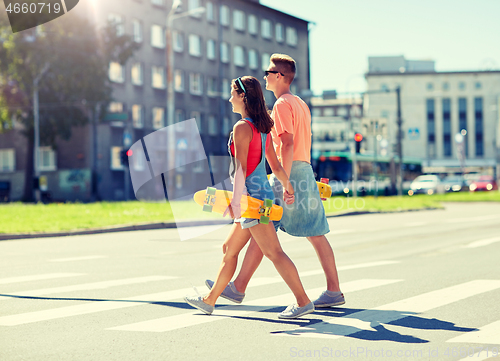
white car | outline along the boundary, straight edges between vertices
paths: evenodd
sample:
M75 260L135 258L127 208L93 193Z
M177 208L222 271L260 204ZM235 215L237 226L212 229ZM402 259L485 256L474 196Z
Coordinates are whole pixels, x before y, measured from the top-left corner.
M414 179L411 184L410 187L409 195L420 194L426 194L431 195L439 192L441 187L441 183L439 177L435 175L421 175Z

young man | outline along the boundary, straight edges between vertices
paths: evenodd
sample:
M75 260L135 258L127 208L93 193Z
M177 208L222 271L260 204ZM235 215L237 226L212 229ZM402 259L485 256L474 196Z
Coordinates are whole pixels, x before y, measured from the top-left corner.
M266 89L272 91L277 98L271 116L275 123L271 132L277 156L289 178L295 190L295 201L293 205L280 204L284 209L283 217L275 227L281 229L291 235L301 237L307 237L316 251L327 280L327 288L313 304L317 308L337 306L345 303L345 299L340 289L334 254L325 234L329 232L329 228L310 161L311 145L311 117L309 109L305 102L290 92L290 86L295 77L296 69L295 61L289 55L279 54L272 54L268 69L265 73ZM221 295L223 297L237 303L241 303L248 283L263 258L263 254L256 242L252 239L245 256L240 272L234 282L230 282ZM275 176L271 175L270 181L277 200L283 199L283 188ZM210 289L213 284L212 280L207 280L206 284Z

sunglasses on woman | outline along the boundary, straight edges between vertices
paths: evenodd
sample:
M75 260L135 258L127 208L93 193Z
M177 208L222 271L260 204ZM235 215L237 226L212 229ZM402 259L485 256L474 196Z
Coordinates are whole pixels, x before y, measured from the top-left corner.
M266 70L265 73L265 77L269 76L269 74L279 74L283 76L284 76L284 74L278 71L274 71Z

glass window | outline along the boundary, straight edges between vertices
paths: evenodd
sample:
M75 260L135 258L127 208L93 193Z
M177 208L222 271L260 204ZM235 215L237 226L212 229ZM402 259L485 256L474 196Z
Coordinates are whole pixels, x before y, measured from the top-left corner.
M210 96L217 96L218 91L217 90L217 79L214 77L208 77L207 82L207 95Z
M261 34L262 38L269 39L271 38L271 23L269 20L265 19L264 19L262 20L261 21Z
M435 150L436 152L435 145L436 140L435 137L435 99L426 99L427 121L427 132L428 152L428 156L433 159L436 155Z
M213 3L210 1L206 3L206 16L208 21L210 22L214 22L215 20L215 9Z
M324 108L323 111L323 115L326 116L334 116L334 108Z
M445 157L450 157L452 152L451 139L451 100L448 98L443 98L442 101L443 133L443 153Z
M225 135L229 135L232 129L231 128L231 122L229 117L224 117L222 127L222 134Z
M380 85L380 90L383 91L388 91L388 87L387 84L384 83Z
M15 171L15 150L13 149L0 149L0 172L11 172Z
M200 73L190 73L190 90L191 94L197 95L201 95L202 93L202 77Z
M234 10L233 15L233 25L234 29L242 31L246 30L245 29L245 16L243 12L243 11L238 10Z
M122 102L110 102L108 106L108 112L112 113L116 113L123 112L124 107Z
M475 82L475 89L480 90L478 89L482 89L482 83L480 82Z
M466 88L466 83L462 81L460 82L459 82L458 86L460 90L465 90Z
M121 15L113 13L108 14L108 23L112 26L114 26L116 30L116 35L121 36L125 34L125 30L123 18Z
M283 42L284 40L284 34L283 25L279 23L278 22L275 26L275 33L276 41L279 42Z
M124 81L124 69L122 65L120 63L116 62L111 62L109 68L109 77L110 81L118 83L123 83Z
M258 67L258 60L257 53L254 49L250 49L248 52L248 62L250 69L257 69Z
M57 169L56 162L56 152L50 147L39 147L39 153L40 157L39 162L39 169L42 171L53 171Z
M174 87L175 91L179 92L183 92L184 90L184 72L181 70L176 69L174 73Z
M111 156L110 169L113 170L120 170L124 169L123 164L122 166L121 161L120 154L123 149L123 147L119 146L114 146L110 148Z
M316 107L315 106L312 110L312 115L313 117L317 117L321 116L321 109Z
M173 37L173 50L177 52L182 52L184 48L184 44L183 35L182 33L177 31L173 31L172 33Z
M159 129L164 127L165 125L165 112L164 108L160 107L153 107L152 112L152 124L154 129Z
M222 5L220 8L220 24L224 26L229 26L230 22L229 17L229 7L225 5Z
M158 89L165 89L166 85L165 78L165 68L163 67L156 66L152 66L152 87Z
M190 35L189 36L189 53L190 55L200 57L201 55L201 41L200 36L192 34Z
M449 90L450 86L448 82L444 82L442 85L442 89L445 91Z
M298 38L297 31L295 28L291 27L287 27L286 30L286 41L288 45L292 46L296 46L298 42Z
M221 52L220 56L222 64L223 63L228 63L229 61L229 47L228 43L224 42L222 42L221 45Z
M430 82L429 81L426 85L426 89L430 91L434 90L434 84Z
M478 97L474 99L475 124L475 150L476 156L480 157L484 155L484 145L483 122L483 97Z
M207 58L211 60L214 60L216 56L215 47L215 40L211 39L210 38L207 42Z
M131 72L131 81L133 85L143 85L143 68L141 63L136 63L132 65Z
M132 21L133 27L133 38L136 43L140 43L143 41L143 37L142 22L139 20L135 19Z
M268 69L270 62L270 54L266 53L263 53L261 56L261 69L264 71Z
M189 0L188 3L188 11L194 10L199 8L201 7L200 2L200 0ZM196 18L200 18L202 16L202 12L193 12L193 13L189 15Z
M248 18L248 30L250 34L255 35L257 34L257 17L254 15L249 15Z
M165 33L163 27L159 25L152 25L151 28L151 46L155 47L156 48L164 48L165 46Z
M467 99L465 98L459 98L458 101L458 105L459 129L460 133L463 130L467 130ZM467 137L465 137L464 140L464 147L465 155L468 156Z
M143 107L140 105L136 104L132 105L132 115L133 127L136 128L143 128L144 124L143 119Z
M190 115L190 119L192 119L194 118L196 122L198 130L200 134L203 134L202 129L202 117L200 112L196 111L192 111Z
M217 135L218 133L218 127L216 117L212 115L213 116L209 116L208 123L208 134L211 135Z
M231 87L230 82L228 79L222 79L222 92L221 97L225 99L229 99L231 95L230 96L231 91Z
M234 49L234 64L241 67L245 66L245 60L244 51L242 47L240 46L235 46Z

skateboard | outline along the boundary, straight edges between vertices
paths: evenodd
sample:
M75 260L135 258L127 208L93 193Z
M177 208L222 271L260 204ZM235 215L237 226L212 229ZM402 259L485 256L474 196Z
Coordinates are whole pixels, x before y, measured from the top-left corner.
M267 224L271 221L277 221L281 219L283 214L283 208L277 205L273 204L273 200L267 199L263 201L249 196L243 196L240 202L242 213L241 217L248 218L259 219L262 224ZM207 187L207 189L196 192L193 197L196 203L202 206L204 212L215 212L223 214L232 200L233 192L229 191L221 190L211 187Z
M317 183L320 195L320 198L330 198L332 194L332 190L330 185L329 184L329 179L327 178L321 178L319 182L315 182ZM268 175L268 180L270 177L270 175Z

